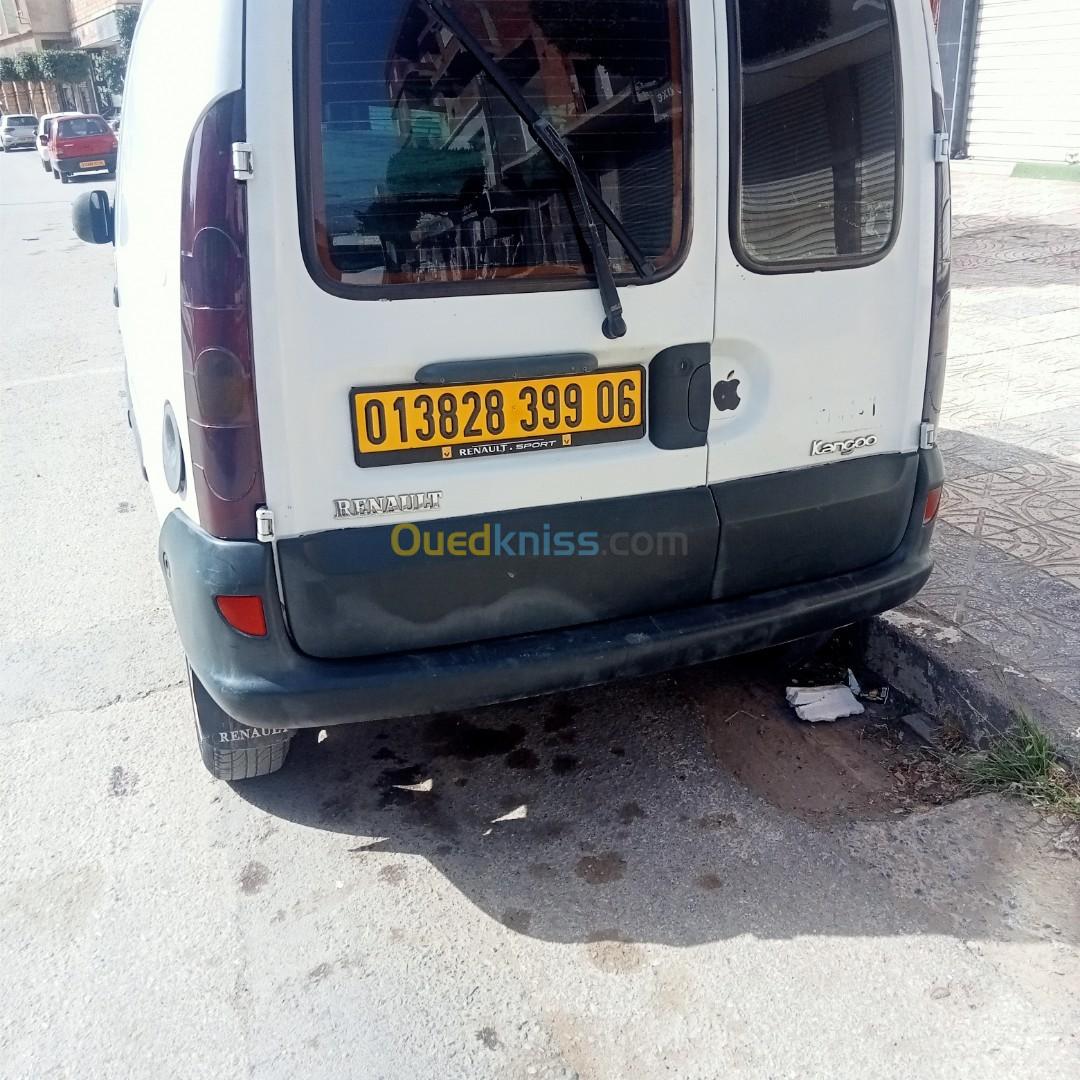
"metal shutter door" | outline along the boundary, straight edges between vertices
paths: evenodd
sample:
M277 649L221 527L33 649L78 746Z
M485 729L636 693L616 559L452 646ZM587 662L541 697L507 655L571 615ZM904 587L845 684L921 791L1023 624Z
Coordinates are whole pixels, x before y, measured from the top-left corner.
M968 149L971 157L1008 160L1064 163L1070 154L1080 153L1080 0L982 0L977 29L968 126Z

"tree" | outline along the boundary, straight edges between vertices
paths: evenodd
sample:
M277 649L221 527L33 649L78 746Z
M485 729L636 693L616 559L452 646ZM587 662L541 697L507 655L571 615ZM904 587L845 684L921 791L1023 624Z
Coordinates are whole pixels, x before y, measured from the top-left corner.
M118 9L116 15L116 22L121 43L121 52L126 57L130 52L141 9L129 6Z
M123 94L126 74L131 49L141 9L137 7L126 6L118 9L116 13L116 22L119 40L118 50L113 53L98 52L93 54L93 77L98 89L109 95L119 96Z
M0 82L11 82L15 99L17 111L23 112L22 93L20 89L21 80L14 57L0 57Z
M73 50L48 50L38 54L38 64L43 78L66 84L77 84L90 78L90 62L88 54Z
M14 59L15 72L18 79L27 82L39 81L43 78L40 61L41 53L31 52L24 52L17 55Z

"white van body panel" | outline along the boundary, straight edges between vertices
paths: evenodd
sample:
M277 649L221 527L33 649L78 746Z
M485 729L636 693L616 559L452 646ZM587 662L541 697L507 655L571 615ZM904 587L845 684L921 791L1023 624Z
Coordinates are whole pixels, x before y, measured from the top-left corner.
M254 150L255 170L249 184L251 292L258 403L267 498L278 539L331 529L386 525L385 517L334 520L335 500L434 491L444 492L440 509L427 516L433 519L690 488L706 482L707 447L673 451L658 450L648 439L480 460L410 464L360 470L354 462L348 408L350 388L412 382L418 369L431 362L583 352L598 356L601 368L645 364L668 346L710 340L713 320L718 161L715 109L698 107L693 113L693 224L688 254L682 266L664 282L620 289L630 333L618 343L606 340L601 331L601 306L595 289L367 302L336 297L318 287L304 263L298 230L292 21L250 5L247 34L248 139ZM713 0L694 0L689 4L693 99L711 103L716 93Z
M191 482L181 337L181 300L179 287L181 204L185 156L192 131L209 105L220 96L243 86L243 0L151 0L142 7L128 73L123 135L120 140L116 198L116 251L120 325L128 370L129 390L154 503L161 519L179 507L195 522L200 518ZM188 464L188 484L179 496L168 489L162 466L162 427L165 402L172 403Z
M248 184L250 277L258 408L266 489L278 539L331 529L380 526L386 518L334 519L334 501L411 492L443 491L434 519L679 489L825 464L836 458L811 454L814 443L861 438L860 456L914 451L918 446L929 331L934 232L934 190L931 89L924 5L894 4L901 67L903 128L900 222L894 244L879 261L859 268L761 274L744 267L733 250L728 211L731 164L729 8L725 0L687 0L692 81L692 225L687 260L664 282L620 289L630 333L617 343L602 337L598 296L593 289L364 302L331 295L316 284L303 261L298 216L291 11L247 4L240 0L147 0L139 23L129 74L118 173L116 231L120 321L145 463L160 518L179 506L196 523L200 517L191 485L175 496L164 483L160 448L163 405L172 402L190 469L180 332L179 239L184 157L191 132L210 103L244 86L255 167ZM743 404L731 413L713 407L706 447L660 451L647 439L492 459L358 468L353 456L347 413L349 388L409 382L421 366L437 361L592 351L606 368L646 363L667 346L711 340L713 381L737 377ZM197 65L183 58L185 42L199 50Z
M773 262L769 273L741 252L731 230L732 172L747 144L732 133L730 0L683 0L688 44L689 222L684 258L656 283L619 286L629 332L616 342L603 337L599 291L569 281L499 280L548 262L493 261L398 260L395 235L377 237L387 280L414 278L390 299L365 299L339 261L328 292L309 271L302 234L333 244L327 221L303 223L296 139L310 119L296 114L295 0L146 0L129 69L114 218L120 319L133 413L161 530L158 553L193 681L200 732L273 738L279 767L291 729L432 714L654 673L815 635L908 602L931 576L934 515L944 478L940 451L919 443L944 367L949 257L944 240L935 277L935 198L947 219L947 172L935 163L933 53L924 2L895 0L897 79L884 78L886 0L834 0L826 17L807 4L791 9L839 28L831 39L812 22L777 40L769 7L743 0L741 40L752 94L753 196L741 233ZM415 386L420 369L441 362L534 358L591 353L602 370L642 364L660 392L644 438L525 453L360 467L349 391ZM342 0L321 26L349 25L329 40L319 26L300 26L320 52L320 79L356 97L326 96L314 128L409 136L411 123L375 128L362 84L377 81L379 96L408 80L382 64L389 0ZM200 185L186 218L208 232L247 213L246 246L182 245L185 157L200 120L227 95L201 143ZM372 202L417 190L388 184L363 203L344 184L337 192L339 240L356 220L365 246ZM655 96L634 62L621 92L655 122L678 91L671 67ZM187 466L187 485L174 495L165 478L161 421L171 404ZM871 258L889 206L893 145L902 147L893 243ZM449 293L454 267L503 283L537 291ZM414 64L441 53L451 29L417 19ZM188 408L197 441L226 484L193 477ZM102 243L101 207L87 201L76 216L78 234ZM533 544L475 550L470 541L507 528ZM408 553L393 544L399 523L436 541ZM404 225L404 245L422 248L428 205ZM890 90L901 85L902 137L884 149L895 107ZM329 69L358 57L379 71L351 78ZM821 95L798 147L805 88ZM643 233L652 225L653 198L636 204ZM227 153L243 122L250 156ZM185 381L185 326L192 332L193 376ZM547 550L548 535L571 537L570 550ZM559 273L584 265L556 252ZM445 276L420 299L429 269ZM343 500L371 513L341 518ZM828 50L856 42L848 62ZM556 48L576 64L576 41ZM434 74L454 81L449 61ZM355 154L364 169L380 156ZM259 430L253 442L252 387Z
M927 69L927 43L921 6L897 2L895 8L901 69L902 149L899 225L894 244L878 261L864 267L759 274L742 265L734 251L726 212L721 214L718 250L716 322L712 358L714 383L733 373L743 403L736 411L713 411L709 434L709 483L834 463L840 453L812 455L813 444L872 438L874 443L852 451L859 456L918 450L930 326L934 244L934 178L931 87ZM729 146L729 47L724 0L717 0L718 117L722 148ZM720 153L720 190L726 204L729 189L732 154Z

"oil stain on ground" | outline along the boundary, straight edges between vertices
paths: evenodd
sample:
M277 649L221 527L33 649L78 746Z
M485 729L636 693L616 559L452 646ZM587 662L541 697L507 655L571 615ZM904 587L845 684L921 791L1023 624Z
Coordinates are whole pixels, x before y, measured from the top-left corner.
M519 770L532 770L537 768L540 762L538 754L533 750L527 747L520 747L510 752L506 757L505 763L508 768Z
M242 869L239 879L241 892L247 895L253 895L259 892L268 883L270 876L270 871L264 864L257 862L250 862Z
M601 854L582 856L575 865L575 874L588 883L594 885L608 884L619 880L625 875L626 861L618 852L609 851Z
M435 756L453 757L464 760L477 760L487 757L508 754L522 743L526 734L525 728L514 723L505 728L489 728L473 724L460 717L438 719L429 725L425 737Z
M108 792L111 797L125 797L134 794L138 783L138 774L126 772L120 765L112 767L108 785Z

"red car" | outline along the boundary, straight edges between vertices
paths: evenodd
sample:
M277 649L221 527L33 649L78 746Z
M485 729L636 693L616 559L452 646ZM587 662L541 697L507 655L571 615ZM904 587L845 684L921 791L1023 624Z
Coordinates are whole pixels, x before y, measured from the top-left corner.
M104 172L111 175L115 173L118 148L117 138L103 118L97 115L72 115L59 118L52 125L52 132L48 140L48 154L54 177L67 184L74 175Z

